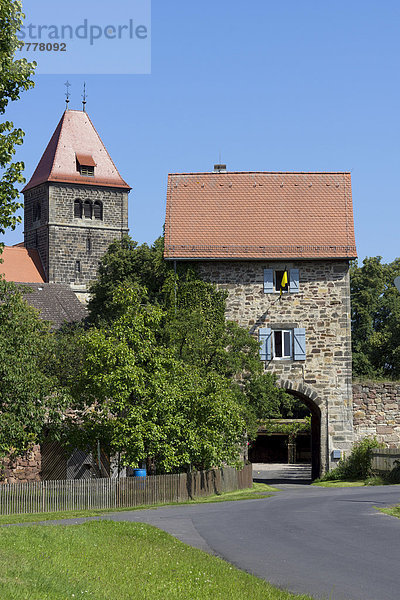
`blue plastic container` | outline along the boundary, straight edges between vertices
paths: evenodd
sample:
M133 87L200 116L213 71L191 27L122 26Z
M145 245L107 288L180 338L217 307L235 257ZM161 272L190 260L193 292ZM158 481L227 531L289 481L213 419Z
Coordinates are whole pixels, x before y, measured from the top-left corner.
M145 478L147 474L146 471L146 469L139 468L135 468L134 470L133 468L133 477L140 477Z

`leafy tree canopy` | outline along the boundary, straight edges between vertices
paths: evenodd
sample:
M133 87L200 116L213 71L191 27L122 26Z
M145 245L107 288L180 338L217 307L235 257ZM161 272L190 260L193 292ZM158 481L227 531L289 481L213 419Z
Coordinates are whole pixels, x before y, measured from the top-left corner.
M115 289L119 284L132 285L138 285L146 288L149 303L157 303L162 300L163 288L167 274L170 268L168 264L163 260L163 237L158 238L151 247L146 244L139 245L128 236L124 236L122 240L113 242L100 262L97 277L91 285L91 299L88 306L90 315L89 320L96 323L103 321L110 321L114 316L111 308L114 304L113 297Z
M0 457L12 453L18 455L40 440L44 427L59 417L59 408L61 404L61 398L57 390L56 381L44 371L44 365L51 360L52 346L52 336L46 323L40 319L36 310L29 306L16 285L0 279L0 449Z
M71 373L69 384L75 400L75 415L80 414L75 430L80 441L92 446L97 438L112 452L122 451L126 463L136 467L140 462L150 458L156 463L158 472L169 472L191 466L204 468L237 461L245 432L245 418L242 405L237 401L237 391L229 380L212 370L207 373L178 359L174 351L158 342L159 328L165 315L162 308L142 303L142 290L120 285L114 293L114 300L110 307L118 317L109 324L76 333L75 342L84 357L79 373Z
M21 91L27 90L35 84L31 80L36 64L30 63L24 58L14 58L22 44L18 39L16 35L22 24L23 16L21 2L14 0L2 0L0 4L0 115L4 115L9 102L19 99ZM12 122L6 120L0 123L0 170L2 174L0 181L0 233L4 233L8 227L14 228L21 219L14 214L23 205L18 202L19 193L15 185L25 181L22 175L24 167L23 162L13 162L16 146L21 145L23 141L24 133L20 128L16 128Z
M352 330L353 364L353 371L356 376L376 378L400 379L400 295L393 283L396 276L400 275L400 258L388 264L382 263L381 257L365 258L361 267L355 262L350 269L351 283L351 308Z

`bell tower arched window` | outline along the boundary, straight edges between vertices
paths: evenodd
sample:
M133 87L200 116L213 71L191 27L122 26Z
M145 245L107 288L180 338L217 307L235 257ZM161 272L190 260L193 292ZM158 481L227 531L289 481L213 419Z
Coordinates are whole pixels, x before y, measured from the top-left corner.
M32 217L34 222L39 221L41 217L41 206L40 202L36 202L33 206L32 211Z
M88 200L87 199L84 203L83 207L84 211L84 217L87 219L92 219L92 205L90 201Z
M98 220L103 220L103 206L101 202L99 201L95 201L93 207L93 214L95 219Z
M74 218L82 218L82 204L81 200L77 199L74 202Z

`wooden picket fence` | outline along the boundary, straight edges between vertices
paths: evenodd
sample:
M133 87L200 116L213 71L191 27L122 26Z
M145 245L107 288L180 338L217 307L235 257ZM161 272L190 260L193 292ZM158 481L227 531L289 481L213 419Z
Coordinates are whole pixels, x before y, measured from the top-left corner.
M77 510L124 508L183 501L213 494L248 488L252 486L252 464L247 464L240 470L225 468L199 472L142 477L131 477L116 479L107 478L76 480L61 480L8 484L0 484L0 515L42 513Z
M383 473L388 473L400 463L400 448L395 449L381 448L375 448L371 450L372 454L372 462L371 467L373 472L378 474Z

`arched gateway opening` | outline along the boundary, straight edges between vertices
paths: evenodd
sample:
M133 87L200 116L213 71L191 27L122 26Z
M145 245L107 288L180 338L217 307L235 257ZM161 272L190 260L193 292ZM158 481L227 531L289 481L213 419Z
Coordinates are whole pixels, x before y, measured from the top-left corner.
M293 389L291 382L279 382L286 392L298 400L302 407L295 415L300 418L277 420L276 432L272 435L261 428L255 442L250 448L249 457L252 462L282 463L283 462L304 464L308 462L311 466L311 475L313 480L319 477L321 473L323 446L321 441L322 433L322 416L320 407L322 404L315 393L308 389ZM290 428L290 422L296 424L303 420L305 416L311 417L311 428L306 431L301 431L292 440L286 431ZM282 423L282 433L279 432L279 423ZM314 396L313 400L310 396Z
M311 420L310 445L311 471L312 479L316 479L321 474L321 412L319 408L311 399L297 391L288 389L287 392L300 400L307 407L311 414Z

